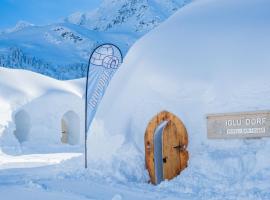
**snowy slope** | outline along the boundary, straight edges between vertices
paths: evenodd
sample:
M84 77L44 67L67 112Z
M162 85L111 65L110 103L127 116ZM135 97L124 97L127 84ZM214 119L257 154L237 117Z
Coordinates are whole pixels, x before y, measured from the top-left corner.
M153 0L149 1L143 0L135 0L129 1L123 0L119 1L111 0L106 0L98 10L85 13L75 13L68 17L61 23L55 23L50 25L42 26L33 25L27 22L21 21L13 28L0 32L0 66L26 69L53 77L59 79L71 79L84 77L86 73L86 69L90 53L97 46L102 43L113 43L121 48L124 55L135 41L147 32L155 27L166 19L178 9L190 2L190 0Z
M173 181L161 184L162 189L182 194L187 199L269 199L270 160L268 155L270 143L269 138L250 140L207 140L206 125L206 114L211 113L217 113L243 111L269 110L270 91L269 72L270 59L269 55L270 35L269 23L270 19L270 2L266 0L255 1L251 0L222 0L218 1L210 0L201 0L193 3L183 8L167 21L141 39L132 47L118 73L114 76L99 108L91 132L93 138L99 135L121 137L124 145L119 145L118 152L132 151L128 159L120 153L116 158L120 164L129 168L122 173L135 172L142 175L144 167L144 135L147 124L154 115L163 110L171 111L181 118L188 131L190 143L188 149L190 153L189 167L178 177ZM96 151L95 147L89 151ZM97 149L102 152L102 148Z

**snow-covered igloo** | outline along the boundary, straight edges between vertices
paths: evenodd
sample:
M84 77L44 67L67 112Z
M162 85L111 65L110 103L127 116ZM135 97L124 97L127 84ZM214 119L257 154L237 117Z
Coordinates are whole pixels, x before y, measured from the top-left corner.
M83 144L84 138L84 100L83 96L85 80L83 79L64 81L56 80L39 74L24 70L20 70L1 68L1 78L0 82L1 92L1 116L0 120L2 124L6 124L3 128L3 134L0 135L0 142L7 148L21 149L19 143L24 147L35 148L39 152L49 151L60 147L67 148L73 148L79 147ZM63 136L63 120L65 124L66 131L69 135L67 139L67 145L64 145L61 139ZM74 147L69 145L77 145ZM10 81L11 77L13 81Z
M189 167L177 178L179 187L192 191L196 188L201 189L213 187L218 191L222 188L235 189L238 185L248 190L249 184L257 185L252 180L257 176L262 182L269 180L258 177L263 177L262 171L269 175L270 160L268 155L270 150L270 138L248 140L244 139L224 140L211 140L207 139L206 115L212 113L223 113L264 110L270 110L270 83L269 79L270 67L270 1L264 0L255 1L249 0L222 0L218 1L208 0L195 1L183 8L165 22L135 43L126 56L124 62L112 80L100 105L91 128L92 134L89 139L102 135L106 138L121 138L114 156L126 169L122 168L129 177L140 177L144 172L144 133L150 119L162 110L167 110L180 117L187 129L189 136L189 148L190 156ZM95 152L98 148L100 155L108 150L92 145L90 151ZM222 187L228 182L229 187ZM125 156L125 152L129 152L129 156ZM229 183L235 183L232 187Z
M56 92L50 93L50 92L33 100L27 104L22 107L23 111L20 112L19 116L15 115L15 123L20 125L28 123L25 117L27 112L28 118L31 118L31 129L27 129L27 140L24 136L23 141L17 137L20 142L35 143L47 145L54 145L58 144L61 145L65 144L75 145L82 144L83 140L83 111L83 99L77 96L70 93L60 93ZM19 134L15 132L17 135Z

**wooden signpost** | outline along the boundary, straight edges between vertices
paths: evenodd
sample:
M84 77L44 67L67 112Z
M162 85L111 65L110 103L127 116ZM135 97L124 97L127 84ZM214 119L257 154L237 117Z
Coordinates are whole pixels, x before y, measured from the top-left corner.
M185 127L181 120L171 113L167 111L163 111L155 116L149 123L145 133L145 155L146 167L149 173L151 183L157 184L157 175L155 171L155 159L154 152L155 148L154 141L155 131L158 126L163 122L168 121L163 130L162 137L162 142L163 176L163 180L169 180L180 174L182 170L183 170L187 167L189 156L187 149L188 141L188 135Z
M232 113L216 114L212 114L207 116L207 133L209 139L223 139L246 138L251 138L270 137L270 111L257 111L255 112L248 112Z

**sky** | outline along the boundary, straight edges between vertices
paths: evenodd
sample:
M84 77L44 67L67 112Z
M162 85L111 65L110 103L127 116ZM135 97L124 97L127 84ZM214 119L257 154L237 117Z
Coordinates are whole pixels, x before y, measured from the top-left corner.
M51 23L60 20L74 12L81 11L88 11L97 8L103 0L0 0L0 29L9 28L15 26L16 22L21 20L26 21L38 25L42 25Z

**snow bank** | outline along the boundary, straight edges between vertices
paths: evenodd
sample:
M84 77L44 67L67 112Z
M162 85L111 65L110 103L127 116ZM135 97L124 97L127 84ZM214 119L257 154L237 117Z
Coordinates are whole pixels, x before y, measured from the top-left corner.
M206 130L206 114L213 113L243 111L265 110L269 109L270 95L269 69L270 61L269 53L270 39L270 30L269 26L270 14L270 2L266 0L236 0L202 0L190 4L179 11L167 21L137 42L131 49L125 59L124 63L112 80L101 103L91 130L89 145L94 137L102 137L113 149L91 146L89 152L99 152L98 156L90 153L91 160L108 160L103 154L111 154L116 158L110 164L118 167L117 169L128 178L133 177L143 181L144 165L144 135L147 124L154 115L163 110L168 110L179 116L186 126L189 135L190 143L188 149L190 153L189 167L182 174L170 183L162 183L160 187L166 187L173 191L179 191L188 196L197 195L211 200L215 194L231 199L238 195L239 199L253 199L257 196L269 195L270 161L268 154L270 150L270 142L268 138L253 140L208 140ZM127 156L123 156L128 149L132 149L132 153Z
M83 88L84 79L71 81L60 81L41 75L29 71L0 68L0 150L1 150L7 153L14 153L27 152L29 148L36 153L40 152L61 151L61 147L67 148L67 145L61 144L61 121L66 113L73 112L80 118L79 124L76 128L76 133L78 137L74 141L69 143L76 144L83 144L83 134L84 130L83 119L83 100L82 96L84 91ZM74 119L71 119L69 123L73 123ZM51 146L49 149L47 145Z

